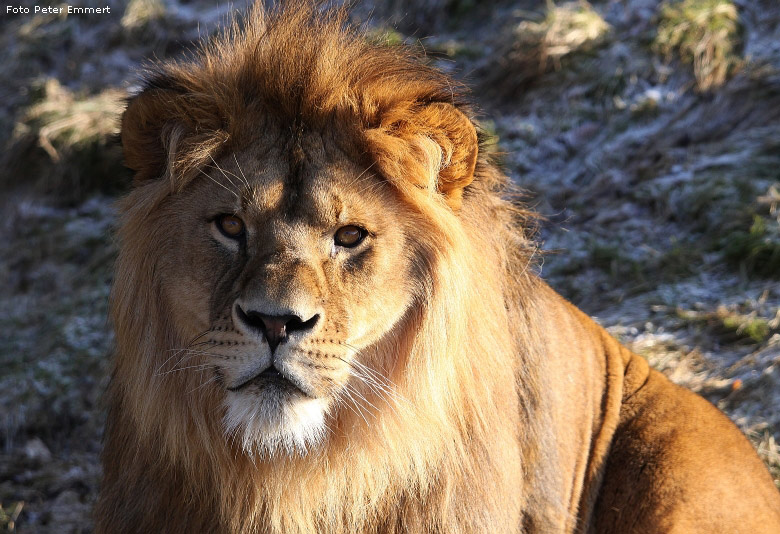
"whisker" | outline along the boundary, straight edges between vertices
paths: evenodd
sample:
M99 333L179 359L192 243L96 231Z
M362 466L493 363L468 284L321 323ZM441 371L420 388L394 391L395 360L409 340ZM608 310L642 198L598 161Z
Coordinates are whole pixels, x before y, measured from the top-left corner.
M403 407L409 409L414 410L413 404L399 393L388 379L377 371L366 366L355 359L347 365L354 365L353 370L360 371L353 374L361 379L380 396L382 392L397 403L402 403Z
M247 188L251 187L250 186L249 182L240 165L238 162L237 158L235 153L233 153L234 160L243 180L243 181Z
M364 384L375 394L382 399L394 410L398 408L403 408L408 411L415 412L413 404L396 390L391 382L377 371L366 366L356 360L348 361L335 354L330 354L347 365L351 375Z
M243 183L243 181L234 173L230 171L220 167L212 165L205 166L210 169L214 169L217 170L227 178L230 183L237 189L240 188L234 182L227 177L227 174L235 178Z
M221 168L220 167L214 159L212 155L209 155L209 156L215 167L231 184L234 188L238 189L238 188L234 182L229 178L225 171ZM231 174L235 176L232 172Z
M340 406L345 406L357 416L362 418L365 420L357 410L353 407L353 403L347 402L344 398L345 395L349 395L349 393L346 389L342 389L337 393L335 398L336 400L337 406L342 407Z
M212 383L216 381L218 377L214 376L208 380L204 382L198 386L187 392L187 394L190 394L195 392L207 385Z
M230 189L216 180L208 174L201 169L198 169L199 172L205 176L214 183L221 187L233 195L239 200L240 200L240 198L238 194L234 191Z
M170 349L169 349L164 352L179 352L183 351L188 350L192 347L195 347L203 345L211 344L215 344L215 341L211 340L206 340L208 341L204 341L196 343L195 343L187 347Z
M354 393L359 397L361 401L365 402L368 406L372 407L375 411L378 411L377 407L372 403L361 393L356 389L352 388ZM347 387L351 387L348 383Z
M187 352L191 355L204 355L223 358L229 357L227 355L206 351L190 350Z
M214 364L208 363L202 363L195 365L184 367L179 367L189 359L195 356L201 356L205 355L208 356L224 358L226 356L221 354L205 351L201 351L189 349L185 349L185 353L168 371L162 372L155 372L154 376L164 376L164 375L189 369L214 367Z
M397 391L394 385L388 378L378 371L363 364L356 359L347 360L336 354L328 352L320 354L339 360L347 366L350 376L364 384L371 393L382 399L392 410L396 411L401 408L412 413L416 411L412 403ZM348 383L342 391L350 396L353 404L361 405L346 389L350 388L353 393L360 396L361 400L376 408L362 393ZM330 343L346 347L355 353L360 352L357 348L344 342L332 342ZM309 354L306 350L299 348L293 349L300 354ZM351 407L351 402L346 404Z
M360 181L363 176L378 162L375 160L354 179L351 181L347 187L351 187L355 184Z
M356 408L357 410L356 414L361 417L367 426L369 422L363 414L362 406L356 400L352 394L353 391L356 395L358 391L356 391L347 384L343 390L348 397L349 397L352 402L351 406L354 412Z
M401 407L406 408L405 404L398 406L404 400L394 392L387 389L381 385L373 382L369 378L358 373L353 373L353 375L369 388L369 390L380 398L394 411Z
M185 348L181 349L170 349L170 351L175 353L165 360L155 371L155 373L159 372L171 359L175 357L183 351L188 349L194 345L196 341L213 330L208 329L196 336L189 342ZM201 343L196 344L200 345Z
M380 189L382 186L382 184L378 182L370 182L369 184L358 191L357 194L360 195L370 192L372 193L376 190Z
M157 375L158 376L163 376L177 372L179 372L191 369L204 369L209 367L213 367L213 364L199 364L197 365L189 366L181 368L173 369Z

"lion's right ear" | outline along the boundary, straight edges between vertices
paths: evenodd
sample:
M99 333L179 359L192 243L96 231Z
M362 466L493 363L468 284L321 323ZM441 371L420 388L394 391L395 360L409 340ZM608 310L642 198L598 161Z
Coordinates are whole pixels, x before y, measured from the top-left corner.
M229 139L222 113L214 96L205 91L189 90L178 87L170 80L160 79L150 83L144 91L131 99L123 115L120 132L126 166L135 171L134 183L138 185L150 179L156 179L167 175L171 179L173 188L178 189L219 151Z
M152 86L130 99L128 106L122 117L120 134L126 166L135 171L134 183L139 184L151 179L162 177L169 169L169 152L171 136L177 128L176 112L177 108L175 102L178 95L173 91Z

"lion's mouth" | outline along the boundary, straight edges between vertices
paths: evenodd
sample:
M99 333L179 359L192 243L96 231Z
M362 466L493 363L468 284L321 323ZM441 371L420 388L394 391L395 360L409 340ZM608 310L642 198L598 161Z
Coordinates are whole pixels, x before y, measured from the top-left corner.
M306 396L309 396L299 385L280 371L273 365L260 372L242 379L236 384L226 388L232 392L237 392L245 388L250 385L255 385L261 388L272 386L284 390L294 390Z
M279 379L286 380L282 374L273 366L272 366L259 374L257 378L272 379Z

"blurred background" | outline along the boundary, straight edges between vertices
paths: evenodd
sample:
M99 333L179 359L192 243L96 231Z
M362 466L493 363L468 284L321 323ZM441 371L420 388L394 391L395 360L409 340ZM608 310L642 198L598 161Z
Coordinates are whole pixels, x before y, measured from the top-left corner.
M780 4L774 0L610 0L576 1L379 0L355 3L354 21L368 26L367 38L388 43L404 43L424 49L429 62L471 85L481 113L481 126L492 138L490 149L508 174L526 190L529 204L546 218L539 231L541 275L556 289L601 322L609 331L678 383L697 391L719 406L747 433L780 485L780 57ZM229 12L246 4L187 0L83 0L76 7L111 7L109 14L74 15L34 13L35 2L13 4L31 9L29 14L0 13L0 416L0 531L47 533L91 533L90 511L97 491L103 413L100 398L106 383L113 341L106 314L114 255L115 200L130 187L116 135L124 100L137 86L144 60L175 57L224 26Z

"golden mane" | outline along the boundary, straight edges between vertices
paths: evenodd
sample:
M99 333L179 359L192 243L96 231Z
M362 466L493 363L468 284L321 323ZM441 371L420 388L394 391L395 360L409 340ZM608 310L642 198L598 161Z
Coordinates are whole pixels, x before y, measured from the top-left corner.
M137 180L156 178L168 171L175 179L174 188L179 191L212 157L240 149L250 143L258 129L283 126L288 130L337 126L343 129L345 139L387 161L382 163L391 167L388 178L396 177L413 163L401 153L409 147L376 140L376 132L392 130L399 141L412 135L436 135L431 129L420 131L418 112L438 102L453 105L469 114L464 87L438 71L426 66L412 48L374 44L348 23L345 9L324 8L305 1L293 1L271 10L258 6L243 19L235 20L224 35L201 47L185 61L149 65L144 90L151 97L159 91L167 97L153 106L131 106L124 120L144 126L121 131L127 165L137 171ZM440 161L451 161L459 143L448 143ZM454 179L463 169L449 169L444 165L442 180ZM164 130L165 143L148 133ZM397 186L429 186L433 184L407 184L399 182Z
M410 532L426 530L452 532L457 524L484 531L522 523L513 510L547 506L540 466L554 461L540 452L551 439L537 416L542 361L532 349L535 312L530 299L536 282L529 269L533 244L525 235L529 216L503 197L511 194L507 181L480 152L476 162L460 153L465 133L436 104L453 107L466 117L473 116L461 86L429 67L409 49L372 44L348 24L345 10L323 9L307 2L286 2L283 9L255 9L220 37L182 61L150 67L144 92L131 102L123 120L122 138L127 165L136 171L136 188L121 204L120 252L112 298L112 317L117 333L116 366L108 396L110 408L105 456L106 478L122 476L127 482L103 494L97 509L98 531L119 519L135 522L134 529L154 531L143 517L121 518L110 503L159 499L169 503L199 501L210 503L201 513L176 518L182 532L204 531L217 515L235 532ZM423 240L419 282L427 299L416 303L414 313L377 347L371 359L392 373L394 391L367 410L367 425L341 419L323 450L306 456L257 460L238 452L219 426L217 391L204 386L197 397L184 394L199 386L190 374L156 374L172 351L187 344L161 305L160 258L150 224L165 196L183 189L207 163L250 146L258 130L273 130L291 138L301 129L334 128L343 133L344 150L381 173L419 213L428 234ZM150 478L176 481L169 493L139 492ZM476 516L467 503L475 497L489 504ZM413 503L426 501L425 515ZM474 180L462 191L461 179ZM157 184L166 175L171 186Z

